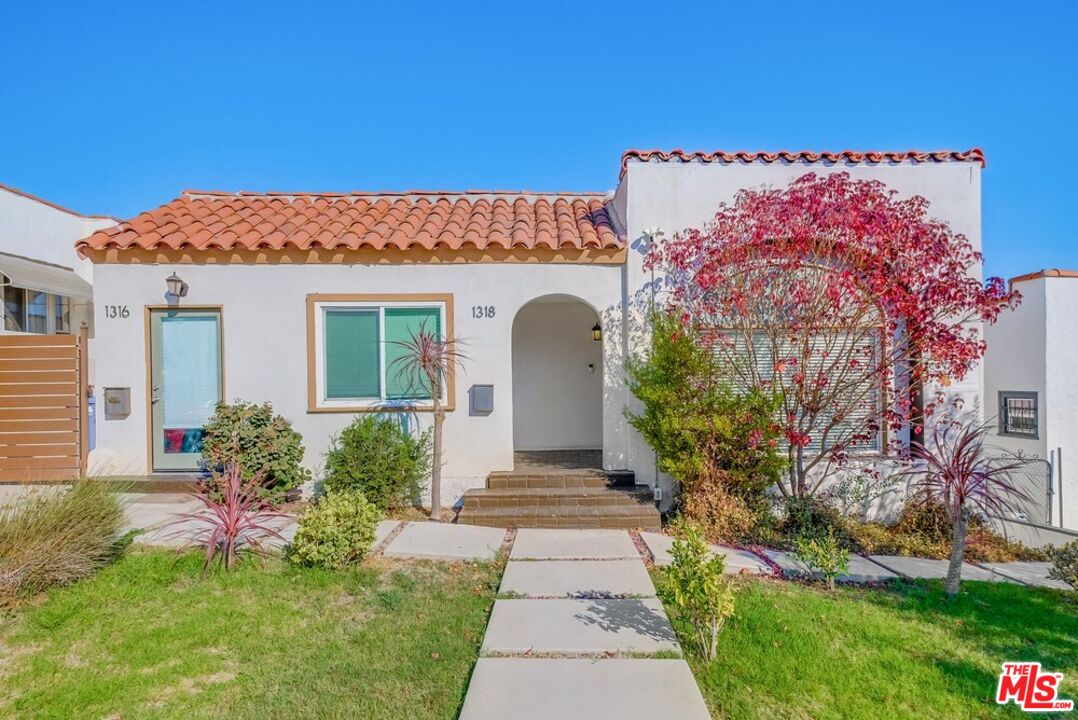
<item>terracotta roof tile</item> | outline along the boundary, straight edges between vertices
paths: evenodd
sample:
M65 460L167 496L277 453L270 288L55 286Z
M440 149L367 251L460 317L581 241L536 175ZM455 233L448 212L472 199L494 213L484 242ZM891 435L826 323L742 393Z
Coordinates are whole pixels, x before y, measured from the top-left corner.
M625 246L614 225L603 194L534 193L496 191L318 194L185 191L179 198L113 227L97 232L77 243L79 251L144 249L249 250L398 248L447 249L619 249Z
M670 151L630 149L622 155L620 176L624 177L627 165L631 161L648 162L654 159L661 161L697 162L708 163L744 163L761 162L770 164L775 162L802 163L863 163L876 164L884 162L896 163L905 161L928 162L979 162L983 168L987 164L981 148L973 148L967 151L942 150L938 151L854 151L848 150L836 152L792 151L761 152L687 151L676 149Z

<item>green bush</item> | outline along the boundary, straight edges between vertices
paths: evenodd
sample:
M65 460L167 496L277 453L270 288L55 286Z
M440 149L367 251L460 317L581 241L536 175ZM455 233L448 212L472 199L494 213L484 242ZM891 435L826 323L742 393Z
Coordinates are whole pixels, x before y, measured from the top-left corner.
M843 540L836 535L835 529L831 526L823 535L802 536L796 540L795 545L794 555L812 570L820 574L832 591L835 587L835 578L847 572L849 563L850 553Z
M720 554L711 552L704 540L703 533L696 527L685 524L680 526L671 550L672 562L662 573L657 591L671 617L671 621L693 652L706 661L714 660L716 653L718 635L727 619L733 615L735 603L733 585L724 574L725 558Z
M1049 577L1066 583L1078 591L1078 539L1062 546L1047 548L1046 553L1053 566L1049 570Z
M222 468L231 460L244 469L245 478L253 477L257 473L263 473L262 485L269 500L280 502L287 492L310 480L310 472L301 466L304 454L301 434L293 429L289 420L274 414L271 403L257 404L238 401L234 403L218 403L214 415L206 426L202 449L204 463L210 471Z
M289 553L290 560L300 565L335 569L339 569L363 559L370 550L374 540L376 527L381 517L378 508L367 500L360 491L343 490L323 495L302 517Z
M804 537L822 537L833 531L843 540L849 542L849 537L845 529L845 520L838 511L821 499L813 497L789 497L784 500L781 519L778 526L779 532L791 542Z
M431 433L427 432L414 436L405 431L397 421L391 418L366 415L357 418L338 436L333 439L326 459L324 485L327 491L358 490L371 502L383 511L408 507L418 500L431 471L430 446Z
M0 509L0 607L12 606L21 599L56 585L67 584L88 576L113 559L120 550L119 537L124 521L124 510L116 494L102 481L78 480L66 491L49 492L21 500Z

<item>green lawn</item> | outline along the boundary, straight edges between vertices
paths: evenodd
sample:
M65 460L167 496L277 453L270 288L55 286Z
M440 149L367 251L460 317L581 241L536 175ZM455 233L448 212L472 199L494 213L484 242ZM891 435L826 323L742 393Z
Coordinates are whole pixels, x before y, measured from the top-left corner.
M1013 705L1001 709L993 700L1000 663L1005 660L1040 660L1045 668L1065 674L1063 696L1078 699L1078 605L1062 593L1000 583L964 583L961 595L948 603L938 582L902 584L886 589L839 588L835 593L794 583L746 580L738 593L736 615L721 634L718 659L709 666L694 661L694 672L716 720L721 718L783 720L839 718L874 720L881 718L986 718L1023 716Z
M133 553L86 582L52 592L46 600L0 618L0 717L11 718L305 718L456 718L466 690L496 588L497 568L487 565L375 562L348 573L292 569L278 560L249 561L235 574L200 575L200 558L161 552Z

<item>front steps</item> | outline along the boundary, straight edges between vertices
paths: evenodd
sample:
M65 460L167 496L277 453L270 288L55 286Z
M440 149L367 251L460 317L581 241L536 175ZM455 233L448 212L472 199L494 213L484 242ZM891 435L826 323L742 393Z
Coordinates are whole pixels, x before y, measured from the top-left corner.
M593 468L580 468L555 465L544 466L531 462L519 463L516 471L491 473L487 479L487 488L470 490L465 493L458 523L495 527L558 528L636 528L657 530L661 528L660 516L654 505L650 487L634 484L634 474L629 471L605 471Z

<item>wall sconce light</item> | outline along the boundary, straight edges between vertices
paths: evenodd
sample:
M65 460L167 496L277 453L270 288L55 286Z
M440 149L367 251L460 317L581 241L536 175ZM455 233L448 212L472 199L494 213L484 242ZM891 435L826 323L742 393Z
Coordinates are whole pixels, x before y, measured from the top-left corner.
M600 324L596 323L591 330L592 334L592 339L595 341L602 341L602 330Z
M167 290L168 294L178 298L187 296L189 287L187 283L183 281L174 271L166 280Z

